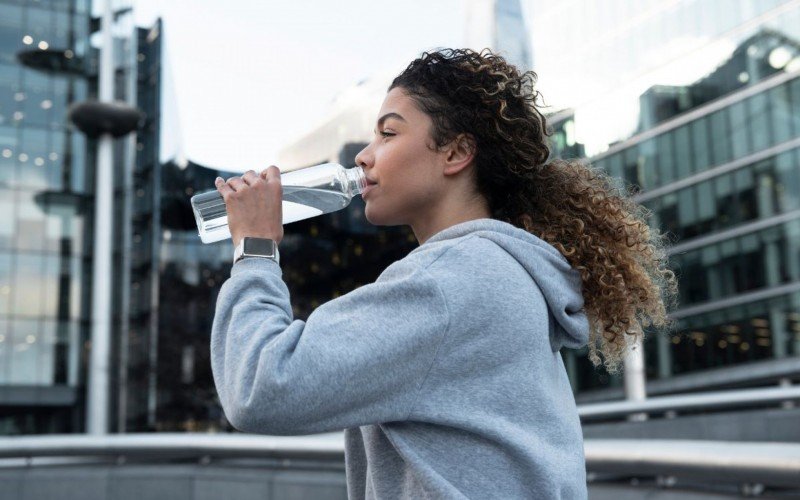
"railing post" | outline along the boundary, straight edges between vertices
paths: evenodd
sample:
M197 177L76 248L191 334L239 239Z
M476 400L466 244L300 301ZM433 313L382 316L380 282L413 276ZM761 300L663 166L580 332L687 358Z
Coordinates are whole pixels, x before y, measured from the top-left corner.
M644 368L644 346L641 340L635 341L635 337L625 336L628 343L626 355L624 359L624 382L626 401L644 401L646 398L645 375ZM630 421L642 421L647 420L648 416L645 412L629 414L627 418Z
M793 386L790 378L784 377L779 380L779 387L786 388ZM791 409L795 408L795 401L784 401L780 403L782 409Z

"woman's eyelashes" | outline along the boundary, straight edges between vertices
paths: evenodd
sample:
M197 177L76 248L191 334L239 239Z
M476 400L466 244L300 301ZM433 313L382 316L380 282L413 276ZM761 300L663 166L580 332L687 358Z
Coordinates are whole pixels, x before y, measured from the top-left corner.
M380 131L379 134L384 137L388 137L396 135L393 133L384 131Z

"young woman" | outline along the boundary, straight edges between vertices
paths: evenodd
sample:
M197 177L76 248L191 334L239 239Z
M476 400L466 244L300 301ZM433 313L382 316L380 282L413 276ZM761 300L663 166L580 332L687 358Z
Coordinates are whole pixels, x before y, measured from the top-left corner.
M277 435L308 434L345 429L348 492L351 498L587 498L582 432L577 410L559 349L589 346L592 363L618 372L629 338L642 336L642 326L669 327L665 307L678 293L674 274L666 268L662 237L646 225L647 211L618 189L606 174L578 161L548 160L544 117L537 108L534 72L522 73L493 53L446 49L421 55L393 81L378 116L372 142L355 158L373 184L364 194L367 220L376 225L410 225L421 246L387 268L376 281L318 307L305 322L293 319L290 299L278 262L250 257L237 262L219 295L212 335L212 367L222 406L232 424L243 431ZM281 240L281 188L278 168L271 167L258 176L254 171L216 184L226 200L234 245L245 236Z

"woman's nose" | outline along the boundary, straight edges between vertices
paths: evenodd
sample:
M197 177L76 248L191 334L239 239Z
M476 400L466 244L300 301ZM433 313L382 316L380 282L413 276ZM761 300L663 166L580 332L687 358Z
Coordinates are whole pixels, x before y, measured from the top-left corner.
M370 156L368 153L369 146L367 146L359 152L355 158L355 165L363 167L368 167L368 161L370 161L371 163Z

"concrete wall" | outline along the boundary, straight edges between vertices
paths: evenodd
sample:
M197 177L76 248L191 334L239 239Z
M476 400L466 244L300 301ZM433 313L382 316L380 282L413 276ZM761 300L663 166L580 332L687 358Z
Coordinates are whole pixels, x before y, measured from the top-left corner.
M706 415L689 415L672 418L659 418L641 422L583 423L584 437L608 439L620 438L681 439L689 439L742 441L800 442L800 408L777 408L764 410L744 410L728 413L718 413Z
M333 499L347 499L345 471L342 464L341 470L271 470L256 466L240 465L159 464L155 465L137 464L103 465L88 465L45 466L0 468L0 500L212 500Z

